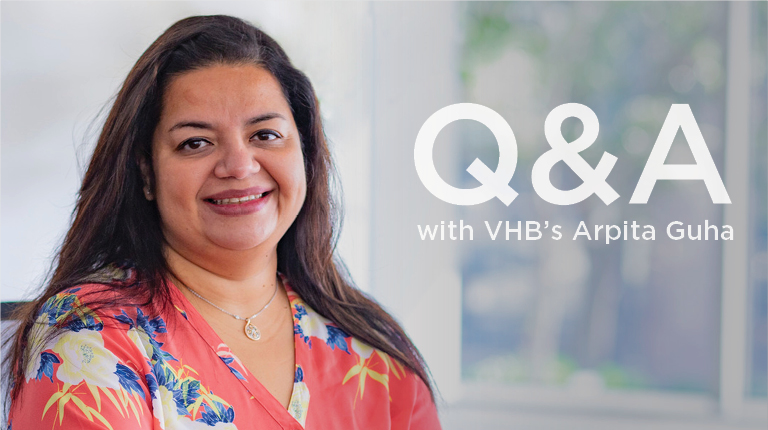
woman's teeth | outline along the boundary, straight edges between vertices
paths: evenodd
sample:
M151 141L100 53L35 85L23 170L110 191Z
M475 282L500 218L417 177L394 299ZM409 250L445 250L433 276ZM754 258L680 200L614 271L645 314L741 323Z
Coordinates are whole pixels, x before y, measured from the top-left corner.
M219 205L234 204L239 204L243 203L263 197L267 193L262 193L255 195L251 195L240 198L234 198L224 199L218 200L214 199L210 200L215 204Z

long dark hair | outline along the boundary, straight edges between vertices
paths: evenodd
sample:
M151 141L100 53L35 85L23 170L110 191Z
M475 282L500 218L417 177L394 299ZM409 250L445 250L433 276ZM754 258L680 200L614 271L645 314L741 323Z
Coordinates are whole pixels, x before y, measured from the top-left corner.
M282 48L270 37L255 27L237 18L218 15L186 18L172 25L144 52L128 75L116 98L100 135L80 190L71 226L60 249L50 279L41 295L16 313L21 324L12 339L5 365L10 372L7 380L11 402L19 396L32 346L27 341L38 313L48 299L68 288L93 281L95 275L106 268L131 262L133 269L132 282L102 280L118 293L112 302L96 301L87 303L93 308L117 304L168 306L170 302L169 270L162 253L163 238L157 206L144 198L140 161L147 162L151 173L151 137L159 120L163 91L172 78L186 72L216 64L254 64L271 72L280 84L292 111L301 139L307 179L306 199L297 218L278 244L278 269L290 280L291 286L308 305L349 334L397 359L422 379L433 392L424 360L400 325L375 302L355 288L342 262L333 255L341 216L331 188L335 182L335 172L324 134L317 98L309 79L293 66Z

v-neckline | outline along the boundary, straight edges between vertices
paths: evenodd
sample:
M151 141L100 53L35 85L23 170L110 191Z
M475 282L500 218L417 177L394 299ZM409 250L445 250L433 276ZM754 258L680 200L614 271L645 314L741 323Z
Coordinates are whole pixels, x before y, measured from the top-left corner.
M301 393L295 377L297 368L300 366L296 335L294 333L294 367L293 371L294 379L290 400L287 409L244 365L240 365L241 369L245 371L245 380L235 377L251 395L253 399L260 403L269 414L278 422L284 425L292 425L299 424L303 428L301 421L290 412L296 401L300 401ZM206 343L221 364L228 367L228 371L232 373L229 365L222 360L219 354L222 345L234 359L233 363L242 363L232 351L230 347L226 344L181 291L177 285L170 280L173 302L181 312L184 318L201 337ZM279 274L287 295L292 291L283 275ZM296 318L296 308L290 303L292 325ZM302 410L302 416L306 418L307 410ZM283 412L274 412L278 410Z

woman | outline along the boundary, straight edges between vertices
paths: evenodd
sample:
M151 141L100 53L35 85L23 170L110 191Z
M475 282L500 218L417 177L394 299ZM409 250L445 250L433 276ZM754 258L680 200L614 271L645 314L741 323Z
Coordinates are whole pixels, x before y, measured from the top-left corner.
M376 304L354 288L333 256L335 209L330 191L332 164L324 137L316 96L307 78L292 66L282 49L267 35L239 19L225 16L190 17L173 25L150 46L130 72L107 119L80 190L74 220L62 246L51 281L40 298L22 312L11 355L9 428L257 428L261 429L336 428L439 428L432 390L423 360L400 326Z

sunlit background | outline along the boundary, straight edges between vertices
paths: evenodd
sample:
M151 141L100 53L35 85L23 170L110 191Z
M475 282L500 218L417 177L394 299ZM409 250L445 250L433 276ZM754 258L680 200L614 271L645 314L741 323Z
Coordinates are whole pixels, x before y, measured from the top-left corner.
M402 321L428 361L442 397L440 408L445 429L529 429L697 429L764 428L768 422L767 219L766 57L768 37L766 3L668 2L376 2L250 2L50 3L0 2L0 284L3 302L27 300L43 280L55 249L65 232L78 186L109 100L144 49L173 22L189 15L223 13L247 19L274 36L315 85L344 189L345 219L339 250L360 288L372 294ZM413 166L413 145L420 126L436 110L456 102L480 103L497 111L513 128L520 154L512 185L521 195L508 207L496 200L461 208L441 202L423 188ZM608 207L596 196L571 206L555 206L538 197L531 186L531 165L550 148L544 136L544 120L554 107L571 101L589 106L600 120L598 141L580 154L594 167L605 151L619 158L607 181L622 196ZM671 104L689 104L734 204L714 205L702 181L659 181L646 205L628 203ZM458 120L442 130L433 151L438 171L452 185L469 188L479 185L464 169L477 157L493 169L498 161L498 146L491 132L479 123ZM655 241L571 241L576 225L583 220L589 226L637 221L657 228ZM484 223L529 221L563 225L564 240L521 241L489 238ZM734 242L669 240L664 229L671 220L702 227L705 223L734 225ZM474 241L421 241L416 227L452 221L474 226ZM580 179L561 162L551 171L552 182L565 190L580 185ZM685 140L679 133L666 163L694 162ZM562 134L571 141L582 133L578 119L565 121Z

